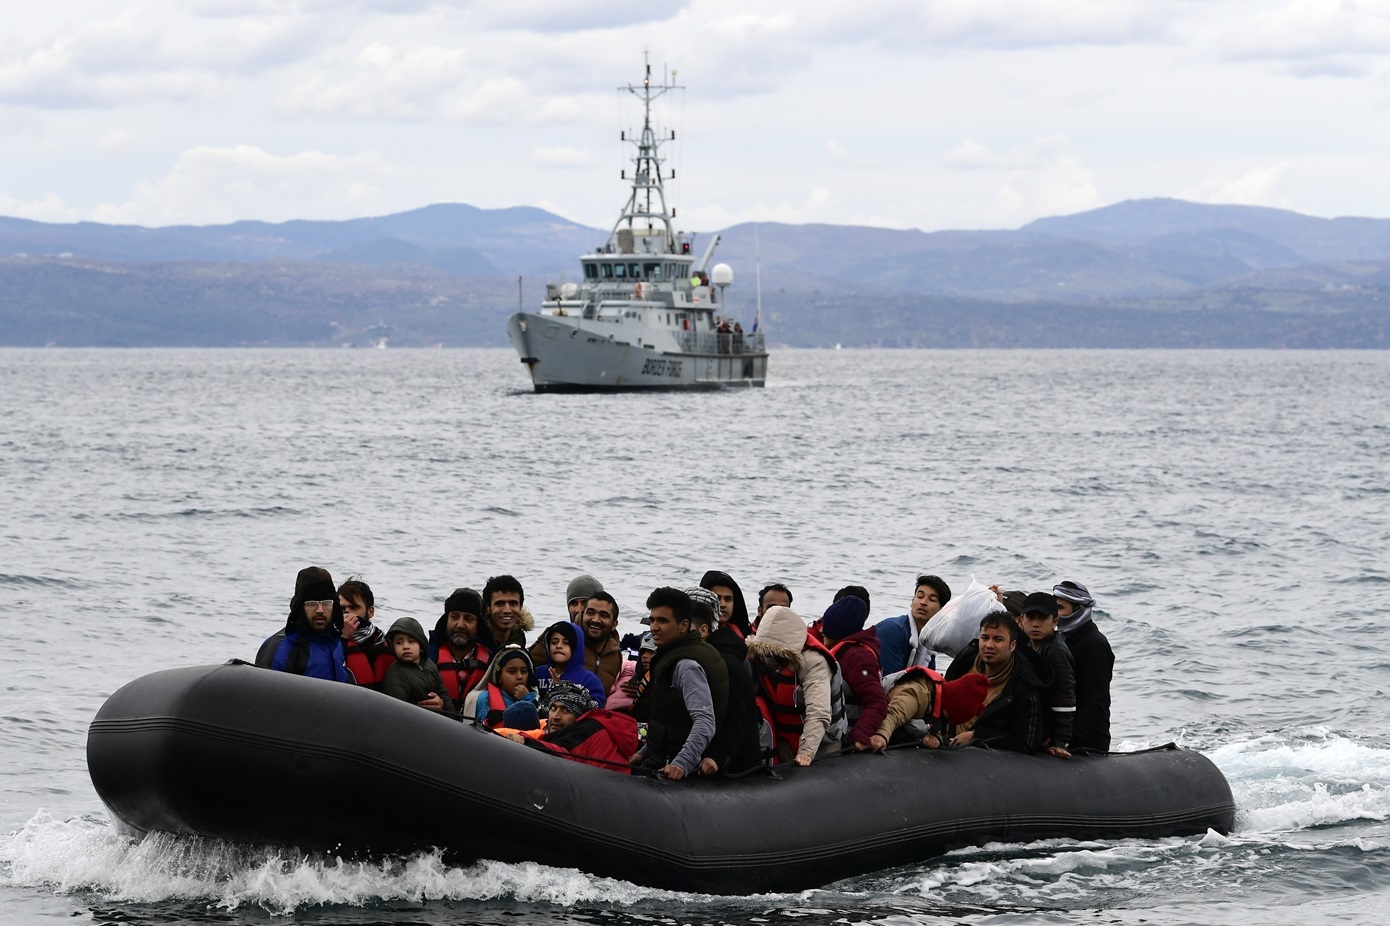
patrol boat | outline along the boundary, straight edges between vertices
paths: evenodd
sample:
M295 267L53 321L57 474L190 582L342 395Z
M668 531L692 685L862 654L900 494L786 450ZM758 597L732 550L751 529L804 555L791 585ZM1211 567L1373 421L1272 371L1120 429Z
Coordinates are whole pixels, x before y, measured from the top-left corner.
M631 194L604 247L581 257L582 282L549 283L539 312L519 311L508 320L508 333L538 392L713 388L764 385L768 359L758 317L750 333L720 314L733 273L727 263L709 265L721 237L713 235L697 262L693 252L694 236L674 229L675 208L668 208L663 185L675 172L663 172L662 146L675 139L673 131L659 139L652 125L652 102L676 87L670 74L654 85L649 62L641 85L622 86L643 101L644 122L639 136L621 138L634 146Z

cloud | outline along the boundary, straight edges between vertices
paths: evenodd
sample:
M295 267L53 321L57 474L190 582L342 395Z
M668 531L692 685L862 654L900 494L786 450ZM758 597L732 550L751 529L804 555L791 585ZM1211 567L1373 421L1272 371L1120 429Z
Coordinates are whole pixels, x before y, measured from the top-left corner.
M117 129L109 132L100 139L97 144L97 149L101 154L110 155L118 155L128 153L136 149L136 136L131 131L124 129Z
M87 218L102 222L156 225L229 222L252 217L267 221L281 221L298 218L340 219L370 214L387 206L383 192L402 172L391 167L374 151L345 158L312 150L279 157L248 144L231 147L195 147L184 152L164 179L138 184L128 203L103 205L92 210Z
M1215 177L1187 189L1178 194L1179 198L1215 204L1257 205L1287 208L1288 204L1281 192L1280 186L1290 166L1286 161L1270 165L1253 167L1238 175Z
M691 0L663 3L652 3L647 0L524 0L510 0L503 2L489 1L471 4L470 17L478 26L488 29L521 30L542 33L571 33L601 30L628 29L665 21L691 6Z
M1228 60L1251 60L1283 63L1286 72L1299 76L1358 76L1370 72L1378 58L1390 51L1390 3L1385 0L1292 0L1276 7L1259 7L1248 17L1228 18L1214 24L1207 42L1215 54Z
M337 68L319 63L304 68L305 74L290 86L277 101L277 109L292 113L336 113L368 118L421 119L434 115L439 97L462 82L467 74L467 56L464 50L433 45L405 47L372 41L357 52L350 61Z
M565 169L587 167L592 164L593 159L590 151L586 149L578 149L561 146L538 146L532 151L531 162L539 167Z
M1034 139L1026 149L1013 148L1006 152L996 153L984 144L968 139L964 140L946 153L942 161L947 167L972 170L1043 170L1065 158L1072 147L1064 135L1051 135Z
M67 205L56 195L50 194L38 200L23 201L4 193L0 193L0 215L16 217L45 222L76 222L82 218L80 210Z

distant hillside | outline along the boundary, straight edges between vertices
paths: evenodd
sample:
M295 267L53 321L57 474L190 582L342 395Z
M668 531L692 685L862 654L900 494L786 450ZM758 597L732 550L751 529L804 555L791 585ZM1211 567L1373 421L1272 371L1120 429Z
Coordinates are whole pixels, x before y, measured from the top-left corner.
M715 260L729 263L736 274L728 305L750 321L760 270L769 334L777 344L931 344L935 346L1307 346L1384 347L1390 308L1390 219L1319 219L1281 210L1154 199L1036 221L1016 231L940 232L823 225L744 224L725 230ZM578 255L602 244L608 235L529 206L489 211L461 204L442 204L389 216L342 221L240 222L222 226L146 228L92 223L50 224L0 217L0 344L364 344L386 335L392 344L505 344L504 320L517 305L516 277L523 277L526 304L536 303L546 282L578 278ZM709 233L697 236L694 251L702 253Z

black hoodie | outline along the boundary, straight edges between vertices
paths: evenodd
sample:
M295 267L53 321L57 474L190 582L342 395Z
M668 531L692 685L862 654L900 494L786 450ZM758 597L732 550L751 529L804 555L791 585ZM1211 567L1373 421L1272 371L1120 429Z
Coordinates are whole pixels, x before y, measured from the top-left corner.
M731 589L734 599L734 605L728 623L737 629L740 635L745 638L752 633L747 607L741 589L728 573L715 570L711 570L706 572L699 583L700 587L711 590L716 586L725 586Z

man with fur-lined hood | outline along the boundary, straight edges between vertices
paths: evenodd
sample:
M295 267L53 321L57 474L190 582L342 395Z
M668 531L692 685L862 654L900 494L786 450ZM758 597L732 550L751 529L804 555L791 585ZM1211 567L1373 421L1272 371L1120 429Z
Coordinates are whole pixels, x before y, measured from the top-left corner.
M524 591L519 581L508 573L488 578L482 597L486 612L484 623L479 629L479 638L490 651L495 653L504 646L511 645L526 646L525 634L534 628L534 620L530 612L524 608Z
M810 637L805 622L789 607L775 606L767 609L761 619L757 633L747 639L749 660L754 672L755 697L764 719L772 728L775 742L775 762L793 761L800 766L810 765L824 741L838 752L844 732L843 702L838 717L832 714L832 686L837 667L836 660L824 645Z

